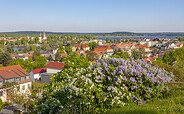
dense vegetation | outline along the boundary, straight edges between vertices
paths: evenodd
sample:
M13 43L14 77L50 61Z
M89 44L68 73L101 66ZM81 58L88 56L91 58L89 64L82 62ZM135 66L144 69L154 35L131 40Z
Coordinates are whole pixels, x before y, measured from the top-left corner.
M83 60L84 59L75 55L71 55L64 60L68 62L67 63L66 68L62 71L55 75L53 75L51 79L52 83L46 85L45 90L43 94L43 99L37 102L36 108L41 113L77 113L81 112L90 113L102 113L107 112L110 108L121 107L126 106L132 104L143 104L151 99L160 97L164 93L168 91L168 88L166 84L172 80L173 75L164 70L153 67L150 65L145 63L141 63L139 60L136 62L132 60L126 59L128 60L112 58L97 60L97 63L93 65Z
M176 81L183 82L184 80L184 47L180 48L175 50L173 50L168 53L166 53L161 59L160 57L154 62L155 66L159 66L160 68L164 68L166 70L170 72L174 72L173 73L175 76Z

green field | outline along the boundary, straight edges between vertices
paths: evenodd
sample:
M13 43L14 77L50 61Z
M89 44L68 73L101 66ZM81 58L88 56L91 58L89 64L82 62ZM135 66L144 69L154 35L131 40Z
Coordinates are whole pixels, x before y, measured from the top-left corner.
M158 114L162 113L167 114L175 114L177 113L184 114L184 84L179 84L181 85L171 85L173 86L169 93L165 94L162 98L153 99L152 101L145 103L147 104L141 105L131 105L120 108L115 108L108 112L110 114Z

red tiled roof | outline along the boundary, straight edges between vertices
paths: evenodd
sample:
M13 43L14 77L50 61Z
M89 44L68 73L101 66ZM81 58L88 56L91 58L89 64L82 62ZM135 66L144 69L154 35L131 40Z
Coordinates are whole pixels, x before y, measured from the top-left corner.
M34 69L31 71L35 74L47 72L47 71L46 67L42 68Z
M67 56L69 54L65 53L62 53L59 55L63 56Z
M143 48L141 47L150 48L146 45L136 45L137 48Z
M145 62L150 63L156 60L156 57L146 57L143 59L141 59Z
M2 77L1 79L0 77L0 81L3 81Z
M61 62L62 63L53 62L49 62L49 64L45 66L51 68L63 69L64 65L67 65L65 64Z
M96 64L96 61L93 61L91 62Z
M177 46L180 47L180 45L184 45L184 43L176 43Z
M75 47L79 47L80 48L82 46L84 48L90 47L88 45L84 44L76 44Z
M80 57L81 55L82 54L87 55L87 52L86 54L84 50L78 50L77 52Z
M28 73L24 70L22 68L20 65L12 65L14 66L1 67L0 70L0 76L1 76L6 79L16 77L25 76L30 74Z
M133 43L131 42L124 42L126 43L117 44L116 46L119 48L129 47L133 46Z
M109 46L103 46L99 45L92 51L98 54L104 53L108 50L114 50Z

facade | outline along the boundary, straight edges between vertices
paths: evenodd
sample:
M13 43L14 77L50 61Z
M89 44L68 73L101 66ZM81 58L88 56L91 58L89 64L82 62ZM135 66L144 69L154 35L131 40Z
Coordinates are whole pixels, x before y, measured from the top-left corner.
M54 62L49 62L48 66L47 64L46 67L47 69L47 73L52 74L56 74L56 73L61 71L61 70L65 67L63 66L67 64Z
M72 51L76 51L77 47L79 50L84 50L85 51L90 50L90 47L88 45L84 44L76 44L72 49ZM84 49L81 49L82 48Z
M86 54L84 50L77 50L78 57L79 56L83 55L86 56L87 54L87 52Z
M47 71L46 67L42 68L34 69L30 72L30 77L33 81L34 83L35 81L36 80L40 80L42 74L48 73L47 72Z
M99 45L92 51L99 55L99 58L103 57L101 56L108 57L113 54L113 49L109 46L105 46Z
M126 43L116 44L118 45L114 46L114 51L122 50L120 51L124 52L128 53L129 56L131 56L132 50L136 48L132 42L128 42Z
M19 90L18 90L20 94L23 93L26 95L30 95L30 91L32 82L32 80L29 75L30 74L25 71L25 69L24 71L20 65L12 65L14 66L2 67L0 69L0 98L1 98L3 102L8 101L10 100L10 96L8 92L11 87L5 88L4 85L6 82L16 82L19 86Z

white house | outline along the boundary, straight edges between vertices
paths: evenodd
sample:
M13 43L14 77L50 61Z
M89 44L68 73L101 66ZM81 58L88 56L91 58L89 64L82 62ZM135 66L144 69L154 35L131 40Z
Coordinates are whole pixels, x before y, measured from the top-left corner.
M0 70L0 98L1 98L3 102L11 100L10 99L10 97L9 92L8 92L11 87L11 86L7 88L4 87L4 84L7 82L17 82L18 86L19 84L19 89L17 89L18 93L23 94L25 94L27 96L31 94L30 92L32 81L32 80L29 75L30 74L25 71L25 69L24 71L20 65L12 65L14 66L1 67Z
M53 62L49 62L48 66L47 64L46 66L48 75L49 74L56 74L56 73L61 71L64 67L64 65L67 65L65 64L61 62L62 63Z
M43 68L34 69L30 72L30 76L34 83L35 81L36 80L40 80L41 76L41 74L43 74L47 73L47 68L45 67Z

